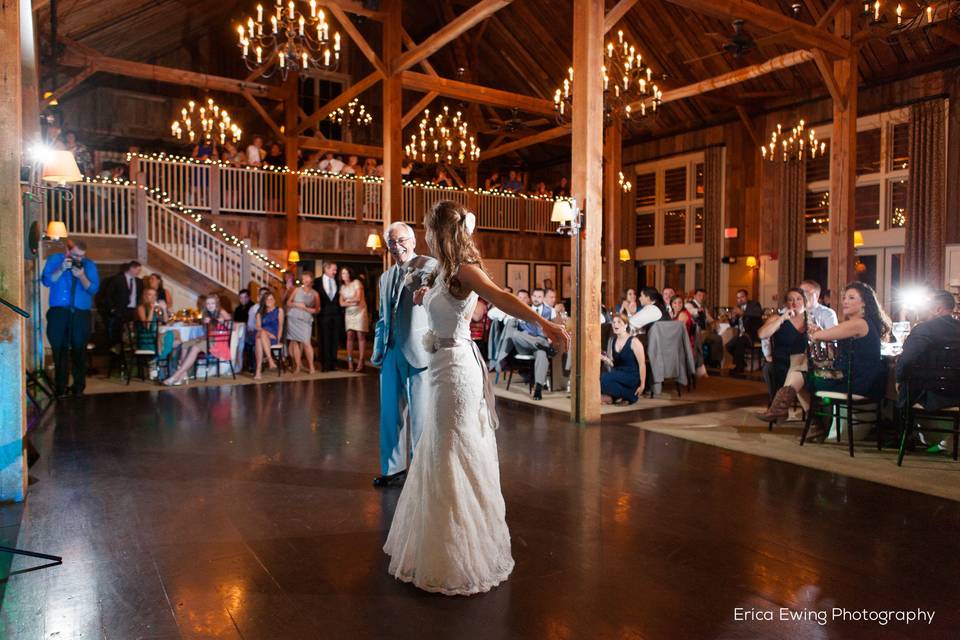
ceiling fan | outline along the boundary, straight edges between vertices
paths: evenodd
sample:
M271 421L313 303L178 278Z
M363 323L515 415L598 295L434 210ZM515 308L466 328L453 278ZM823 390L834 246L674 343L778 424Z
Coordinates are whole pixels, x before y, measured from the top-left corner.
M787 32L781 32L756 40L744 29L745 21L741 19L732 21L733 34L721 34L713 32L706 33L707 36L722 43L719 51L684 61L684 64L700 61L723 55L729 55L736 60L751 53L761 44L768 44L786 37Z
M491 128L488 132L491 133L501 134L524 133L535 132L534 127L550 123L546 118L537 118L530 120L525 120L519 117L519 109L512 107L510 116L507 118L489 118L487 121L496 126Z

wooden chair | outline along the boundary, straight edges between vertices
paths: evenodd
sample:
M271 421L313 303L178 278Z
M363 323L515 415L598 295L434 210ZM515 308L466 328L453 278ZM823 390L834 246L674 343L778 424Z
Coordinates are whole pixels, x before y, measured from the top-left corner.
M284 352L284 346L282 341L270 346L271 355L277 365L278 377L282 376L285 366L286 360Z
M514 372L518 372L529 377L528 388L528 392L532 391L534 384L534 380L535 354L522 354L514 352L508 357L506 370L507 376L506 390L509 390ZM547 372L547 381L546 390L552 390L552 359L551 357Z
M206 334L206 346L205 350L195 363L195 373L201 362L204 364L205 382L208 378L210 366L215 366L219 378L221 362L228 362L232 379L236 378L230 346L233 330L233 320L227 320L222 322L208 324Z
M159 329L159 322L143 322L135 320L127 323L127 336L125 340L125 350L136 366L141 380L146 382L147 378L145 371L149 371L149 365L155 362L158 369L158 382L168 376L170 372L170 353L162 354ZM160 374L161 369L166 372L166 376ZM131 376L127 378L128 385Z
M800 442L801 447L805 443L813 417L817 416L830 418L837 422L837 442L840 442L840 427L841 409L846 408L846 425L849 453L850 457L854 457L854 427L859 424L875 424L878 430L877 437L877 449L881 451L882 445L881 401L852 393L852 382L854 374L853 359L849 354L851 349L847 348L846 364L841 368L834 368L832 360L828 362L818 362L808 353L808 375L810 379L810 388L815 390L811 398L811 406L806 416ZM815 381L817 377L824 378L842 378L845 382L845 391L816 390ZM857 415L872 405L876 405L873 419L863 419Z
M923 427L922 431L936 433L953 433L953 459L958 461L958 440L960 440L960 342L946 344L928 354L924 362L910 367L907 371L902 384L902 396L907 402L901 413L904 421L900 441L897 464L901 467L909 437L916 428L917 419L948 421L952 423L952 429L937 427ZM927 393L933 393L953 404L928 410L920 399Z

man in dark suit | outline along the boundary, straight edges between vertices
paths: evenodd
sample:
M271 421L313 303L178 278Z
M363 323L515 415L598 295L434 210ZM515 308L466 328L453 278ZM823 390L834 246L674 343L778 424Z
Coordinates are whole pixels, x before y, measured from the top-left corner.
M110 277L103 283L101 305L99 309L107 328L109 344L114 345L119 343L122 339L124 323L136 318L136 309L142 297L143 283L139 276L143 265L136 261L132 261L126 264L123 271Z
M911 368L915 366L925 366L931 354L949 345L960 348L960 321L953 317L956 301L949 291L941 290L932 294L927 311L927 319L914 327L903 344L903 350L896 363L896 378L898 387L905 382L910 383ZM957 398L945 398L936 393L914 388L908 389L912 398L906 398L906 390L912 385L908 384L900 388L901 407L908 403L920 402L926 409L933 411L956 405Z
M320 281L317 287L320 299L319 322L318 321L322 372L336 370L337 352L344 324L343 308L339 305L339 294L340 284L337 277L338 265L332 261L324 261Z
M761 305L757 302L748 298L748 291L741 289L736 292L736 304L731 313L731 323L738 331L738 335L728 343L727 349L733 357L735 366L731 372L735 374L744 372L746 368L746 354L752 348L754 343L758 340L757 331L763 323L763 310Z

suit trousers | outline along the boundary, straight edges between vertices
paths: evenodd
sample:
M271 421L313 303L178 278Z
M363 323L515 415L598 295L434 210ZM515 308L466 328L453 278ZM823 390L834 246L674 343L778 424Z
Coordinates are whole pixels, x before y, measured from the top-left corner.
M91 314L89 310L70 309L65 307L50 307L46 315L48 340L51 346L55 373L55 391L59 396L66 392L71 368L73 377L73 391L78 394L84 390L87 365L86 347L91 333Z
M547 375L549 368L549 359L545 350L550 344L546 337L536 336L519 331L510 338L514 347L518 353L526 355L534 354L534 374L535 382L543 386L547 385Z
M391 475L406 469L411 455L421 435L429 401L427 385L427 369L410 366L399 347L389 346L386 351L381 367L380 380L380 465L382 475Z
M319 337L321 356L321 366L323 370L335 370L337 362L337 352L343 327L343 317L337 313L331 314L323 314L319 315Z

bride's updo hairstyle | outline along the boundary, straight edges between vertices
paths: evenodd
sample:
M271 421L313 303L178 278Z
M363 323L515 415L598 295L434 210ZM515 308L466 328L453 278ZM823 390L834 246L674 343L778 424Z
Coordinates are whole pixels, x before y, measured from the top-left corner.
M455 275L462 264L474 264L483 269L482 259L472 237L472 228L468 223L468 210L462 205L452 200L440 200L435 203L427 213L424 220L426 240L432 254L439 263L430 280L431 286L437 277L447 285L453 296L462 297L461 285Z

